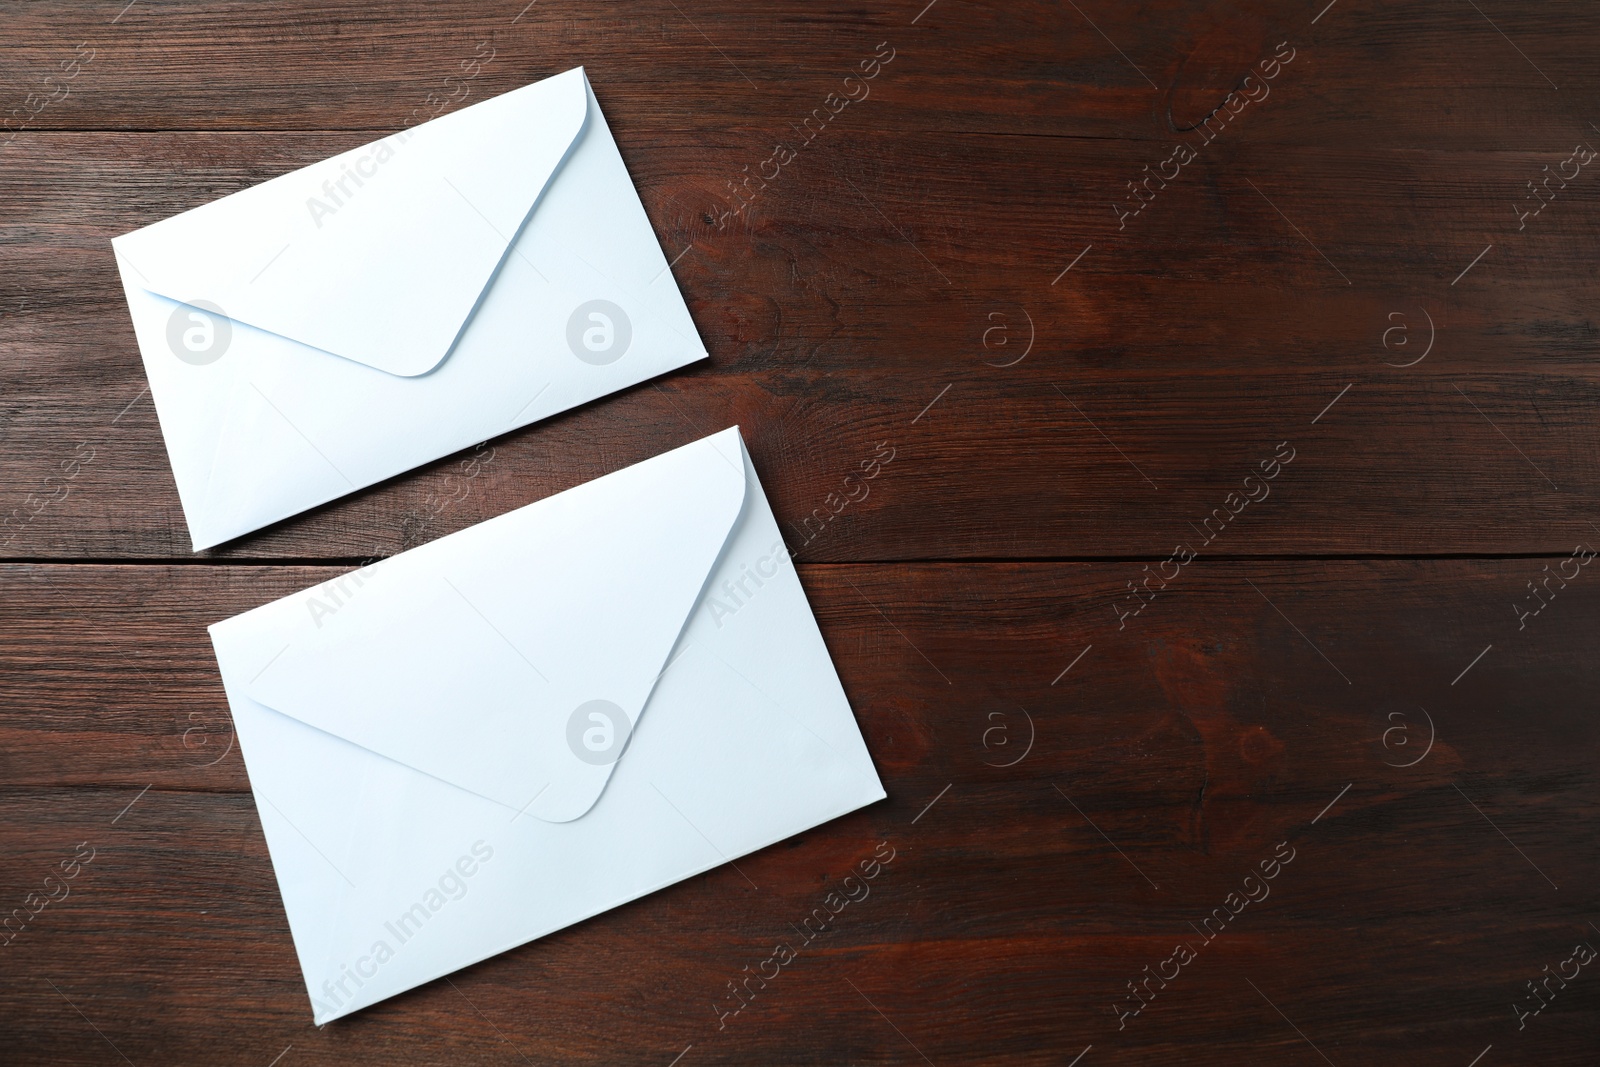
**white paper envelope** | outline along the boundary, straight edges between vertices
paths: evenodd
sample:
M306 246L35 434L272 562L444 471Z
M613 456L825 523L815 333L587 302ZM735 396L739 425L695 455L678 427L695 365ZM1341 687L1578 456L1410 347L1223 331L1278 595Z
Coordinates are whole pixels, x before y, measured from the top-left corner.
M113 239L114 249L194 549L210 547L445 455L707 356L582 68L575 68Z
M885 796L737 429L733 428L212 626L210 632L316 1021L325 1022L776 842Z

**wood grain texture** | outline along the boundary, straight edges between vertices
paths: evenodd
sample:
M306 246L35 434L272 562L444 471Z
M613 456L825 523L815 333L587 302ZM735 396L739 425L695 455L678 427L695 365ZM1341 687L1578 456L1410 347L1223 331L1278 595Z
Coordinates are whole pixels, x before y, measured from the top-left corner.
M716 1L290 3L49 0L6 11L0 38L0 516L51 500L0 542L0 915L19 906L84 845L94 859L0 951L0 1064L990 1064L1591 1064L1600 1041L1600 978L1586 969L1521 1028L1511 1005L1600 929L1595 642L1600 582L1585 568L1535 617L1529 587L1600 536L1595 305L1600 298L1600 172L1586 168L1533 217L1529 185L1600 133L1599 12L1592 4L1374 0L756 5ZM740 424L890 798L746 859L693 879L331 1025L314 1029L205 625L736 424ZM453 456L207 553L192 555L108 244L113 236L573 65L585 65L711 359L493 441L476 478ZM882 879L737 1016L725 989L882 841L897 850ZM774 179L737 189L881 44L894 58ZM1214 938L1197 929L1283 842L1295 858ZM835 511L843 478L883 445L895 450L865 498ZM1239 504L1244 476L1289 451L1265 499ZM1133 191L1183 144L1197 152L1177 175ZM1181 942L1197 949L1176 978L1148 980ZM1180 544L1199 558L1149 585Z
M1600 476L1591 418L1600 182L1548 207L1552 228L1497 248L1455 288L1448 284L1485 246L1438 230L1464 215L1516 235L1509 203L1445 172L1424 220L1380 190L1389 218L1347 198L1352 183L1420 184L1417 161L1402 154L1311 161L1287 175L1263 148L1167 190L1118 238L1109 194L1159 153L1116 141L1084 160L1080 142L1053 138L960 138L878 134L819 148L722 234L692 218L684 172L722 173L730 156L652 140L633 147L635 175L669 252L713 358L705 363L498 440L495 472L434 525L441 534L740 421L781 519L796 527L879 440L904 449L867 522L802 549L807 560L1096 556L1170 552L1172 529L1205 512L1279 440L1308 441L1308 461L1269 522L1255 522L1231 551L1254 554L1560 552L1589 519ZM185 557L189 545L108 246L109 237L360 142L363 135L24 135L6 150L29 187L6 203L21 241L0 249L1 302L19 310L0 320L0 373L6 380L0 458L9 508L21 508L81 445L95 461L3 551L13 558ZM403 548L425 500L458 459L353 496L217 551L225 557L362 558ZM1356 282L1348 287L1245 180L1270 193ZM1506 190L1541 157L1472 155ZM1106 196L1065 210L1049 201L1061 173ZM1049 281L1075 252L1056 235L1073 232L1096 247L1056 287ZM1347 384L1353 391L1315 427L1311 422ZM1000 140L1005 158L976 142Z
M6 1062L105 1063L112 1052L63 995L134 1062L264 1063L292 1042L296 1063L378 1058L391 1062L665 1062L693 1043L690 1062L919 1063L911 1042L934 1063L1061 1063L1091 1043L1097 1062L1305 1063L1316 1057L1272 1004L1335 1062L1464 1062L1491 1042L1513 1062L1587 1063L1600 1007L1580 981L1519 1032L1510 1006L1525 981L1567 956L1597 908L1596 689L1589 639L1600 620L1600 587L1576 581L1521 633L1507 605L1537 564L1517 561L1197 563L1120 632L1110 608L1135 564L812 565L801 573L890 799L739 862L758 888L724 867L322 1029L310 1025L281 906L203 628L206 622L338 574L313 567L14 565L4 568L0 704L29 711L0 720L3 900L19 899L81 840L97 851L65 901L48 907L6 949ZM719 1030L718 995L881 840L897 851L885 875L756 1000ZM1112 1006L1204 918L1285 840L1295 859L1150 1005L1120 1028ZM1451 681L1491 641L1495 646L1458 685Z

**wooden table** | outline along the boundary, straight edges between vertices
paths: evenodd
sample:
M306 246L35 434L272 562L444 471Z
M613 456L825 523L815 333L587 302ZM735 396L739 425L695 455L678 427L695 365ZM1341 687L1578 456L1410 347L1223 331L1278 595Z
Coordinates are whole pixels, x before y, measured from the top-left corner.
M1575 945L1600 946L1595 637L1600 620L1597 326L1600 177L1584 160L1600 139L1600 9L1574 0L999 2L768 5L710 0L641 3L55 0L6 11L0 83L16 134L0 152L0 504L14 511L0 569L0 901L7 911L66 887L0 949L0 1062L7 1064L1080 1064L1594 1064L1600 1046L1600 972ZM736 422L743 429L890 798L740 862L638 901L321 1029L314 1027L204 625L677 446ZM396 130L411 116L482 99L583 63L713 358L493 442L493 460L459 493L456 456L215 550L192 556L107 240L113 236ZM896 856L871 890L735 1016L727 988L883 841ZM837 510L843 476L892 448L867 497Z

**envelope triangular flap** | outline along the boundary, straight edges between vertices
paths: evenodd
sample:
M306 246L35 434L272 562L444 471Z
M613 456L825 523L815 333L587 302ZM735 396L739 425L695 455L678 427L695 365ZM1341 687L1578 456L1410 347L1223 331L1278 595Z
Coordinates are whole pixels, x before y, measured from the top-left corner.
M304 595L306 607L285 648L248 686L251 697L275 710L506 806L550 822L567 822L586 813L602 792L745 503L742 445L736 427L358 571L356 581L326 583Z
M117 251L151 291L181 302L209 301L230 318L396 375L415 377L443 361L540 195L585 127L588 111L587 78L580 67L433 120L188 211L114 240Z

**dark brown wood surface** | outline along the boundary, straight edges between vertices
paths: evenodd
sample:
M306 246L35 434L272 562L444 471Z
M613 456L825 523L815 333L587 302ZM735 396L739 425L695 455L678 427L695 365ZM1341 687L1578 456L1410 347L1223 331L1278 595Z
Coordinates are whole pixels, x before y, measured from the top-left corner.
M768 5L704 1L366 4L53 0L9 7L0 21L0 121L54 98L0 149L0 513L18 509L0 550L0 912L21 906L66 859L94 850L70 888L0 949L0 1064L678 1064L1593 1064L1600 1053L1600 970L1551 981L1579 943L1600 946L1598 573L1565 561L1599 546L1600 169L1583 169L1534 216L1530 188L1600 134L1600 8L1579 2L1320 0ZM314 1028L204 625L735 424L741 425L890 798L748 859L699 877L320 1029ZM504 438L464 496L447 488L453 457L209 552L192 556L108 244L110 237L372 139L464 85L467 103L584 63L712 359ZM897 850L888 872L749 1007L718 1025L727 985L881 841ZM732 190L884 41L894 58L745 210ZM1265 458L1293 453L1270 487L1207 545L1199 527ZM829 493L883 442L895 450L867 497L826 521ZM1128 184L1156 171L1182 143L1198 152L1136 215ZM1153 600L1128 593L1181 543L1199 552ZM1264 899L1241 906L1247 874L1287 854ZM1175 979L1152 979L1182 942L1197 950ZM1198 927L1218 908L1238 912L1211 942Z

